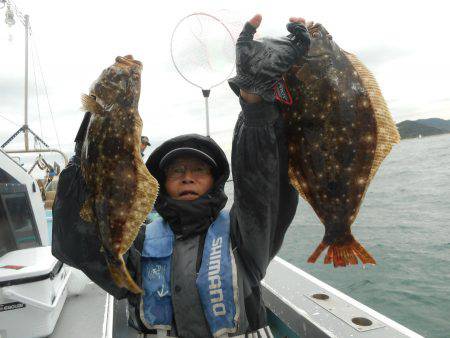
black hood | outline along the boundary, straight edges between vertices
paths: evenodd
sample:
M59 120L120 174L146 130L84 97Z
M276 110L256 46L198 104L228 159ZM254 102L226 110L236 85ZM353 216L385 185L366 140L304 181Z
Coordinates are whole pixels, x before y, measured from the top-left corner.
M209 137L196 134L186 134L168 140L154 150L148 159L146 165L152 175L157 179L160 184L160 191L157 199L155 203L155 209L170 225L175 234L185 238L206 231L210 225L217 217L220 211L226 205L227 197L224 192L224 186L228 178L230 173L228 161L223 151L215 141ZM210 156L217 163L217 167L213 170L214 180L214 184L210 191L204 195L193 201L187 201L175 200L168 196L164 188L165 178L164 172L159 165L163 157L173 149L187 147L200 150Z

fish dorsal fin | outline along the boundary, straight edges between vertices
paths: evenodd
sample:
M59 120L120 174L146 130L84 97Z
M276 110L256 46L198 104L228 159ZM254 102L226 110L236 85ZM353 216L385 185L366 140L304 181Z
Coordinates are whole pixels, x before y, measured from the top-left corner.
M294 171L294 165L292 164L290 164L288 168L288 173L290 180L290 182L295 189L297 190L300 195L306 202L311 203L304 192L297 176Z
M394 144L398 143L401 139L394 121L383 97L380 89L373 75L361 61L354 55L344 51L344 53L357 72L366 90L375 113L377 132L377 144L374 158L369 177L369 181L372 180L381 163L391 150Z
M81 98L82 104L82 108L80 108L84 111L102 115L106 112L105 111L101 105L92 97L88 95L82 93Z

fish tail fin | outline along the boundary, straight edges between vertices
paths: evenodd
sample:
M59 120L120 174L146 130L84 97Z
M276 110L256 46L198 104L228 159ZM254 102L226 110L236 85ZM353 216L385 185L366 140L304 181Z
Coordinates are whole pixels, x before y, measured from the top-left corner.
M315 263L317 259L321 254L329 245L327 244L322 241L317 247L310 257L308 259L308 263Z
M315 263L317 259L324 250L328 247L327 253L324 259L324 264L330 264L332 261L335 268L336 267L343 266L344 267L350 264L353 265L358 265L358 259L364 264L376 264L375 260L361 244L353 238L351 241L344 244L333 244L329 245L322 241L312 254L308 259L308 263Z
M124 261L121 255L118 257L116 257L115 261L108 261L108 267L113 280L117 286L125 288L134 293L139 294L143 293L143 291L135 282L130 275L127 269Z
M352 249L355 254L356 254L363 264L376 264L376 262L375 260L369 253L360 243L355 240L354 241L351 246Z
M92 97L88 95L82 93L81 98L82 105L81 110L83 111L90 112L96 114L104 114L104 110L102 106Z

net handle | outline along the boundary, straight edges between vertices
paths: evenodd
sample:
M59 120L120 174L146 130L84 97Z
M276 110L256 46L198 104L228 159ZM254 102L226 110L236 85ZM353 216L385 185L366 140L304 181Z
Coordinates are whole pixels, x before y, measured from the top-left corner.
M223 26L229 35L234 44L236 43L234 38L231 32L225 24L221 20L214 16L210 14L202 12L196 12L188 15L182 18L177 24L174 29L172 33L170 44L170 52L172 61L175 68L182 78L186 80L189 83L203 90L209 90L221 84L227 80L232 74L235 68L235 63L229 73L223 80L213 85L208 88L203 88L197 84L193 82L183 75L183 74L178 67L175 61L173 54L173 39L176 31L179 26L182 22L190 17L198 15L203 15L208 17L216 21Z

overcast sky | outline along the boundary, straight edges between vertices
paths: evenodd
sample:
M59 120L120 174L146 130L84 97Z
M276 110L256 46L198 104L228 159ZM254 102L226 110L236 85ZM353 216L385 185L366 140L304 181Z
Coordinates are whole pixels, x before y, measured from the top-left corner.
M30 46L30 53L37 47L59 140L64 151L72 151L73 140L83 115L80 109L80 94L87 91L103 69L113 63L116 56L130 54L144 63L140 109L144 124L144 132L155 146L164 140L183 133L205 133L204 102L201 91L181 78L172 64L170 53L170 39L177 22L186 15L195 12L219 13L234 35L240 30L240 25L256 13L262 14L263 22L258 32L259 36L272 35L285 35L285 24L290 16L300 16L323 24L342 48L357 55L371 69L378 81L396 122L408 119L435 117L450 119L449 24L444 1L323 1L244 1L240 0L214 1L74 1L14 0L18 7L30 16L33 42ZM24 34L23 26L18 22L11 29L4 23L5 7L0 12L0 143L23 124ZM228 153L230 148L232 131L239 109L238 101L225 82L212 90L210 101L210 114L211 134ZM29 125L36 133L41 134L41 124L45 140L55 148L58 144L39 71L30 54L29 96ZM188 47L184 56L191 54ZM34 71L38 80L35 87Z

